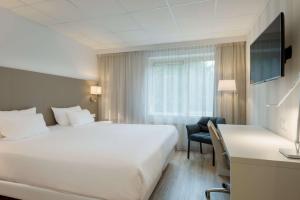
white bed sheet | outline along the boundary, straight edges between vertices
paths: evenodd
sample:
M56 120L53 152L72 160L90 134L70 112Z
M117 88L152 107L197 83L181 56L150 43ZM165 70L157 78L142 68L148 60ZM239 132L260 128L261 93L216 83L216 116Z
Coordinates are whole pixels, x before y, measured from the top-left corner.
M177 142L178 136L176 128L172 126L156 125L137 125L94 123L75 128L69 127L55 127L47 134L30 139L15 141L0 141L0 179L39 187L91 197L112 200L141 200L145 198L149 189L161 174L163 168L168 156Z

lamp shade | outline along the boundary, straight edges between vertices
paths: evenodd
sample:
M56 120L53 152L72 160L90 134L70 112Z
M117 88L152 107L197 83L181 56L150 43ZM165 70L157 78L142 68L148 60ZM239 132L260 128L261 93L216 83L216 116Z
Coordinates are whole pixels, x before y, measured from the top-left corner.
M218 89L218 91L236 91L236 85L235 80L219 80Z
M102 88L99 86L91 86L90 93L93 95L98 95L102 94Z

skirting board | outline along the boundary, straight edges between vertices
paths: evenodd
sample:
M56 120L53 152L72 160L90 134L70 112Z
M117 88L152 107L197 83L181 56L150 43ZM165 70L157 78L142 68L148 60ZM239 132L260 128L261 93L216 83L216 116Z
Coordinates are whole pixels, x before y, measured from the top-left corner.
M4 196L20 199L25 200L51 200L55 199L64 200L104 200L106 199L92 198L86 197L73 194L66 193L38 187L17 183L5 181L0 180L0 194Z

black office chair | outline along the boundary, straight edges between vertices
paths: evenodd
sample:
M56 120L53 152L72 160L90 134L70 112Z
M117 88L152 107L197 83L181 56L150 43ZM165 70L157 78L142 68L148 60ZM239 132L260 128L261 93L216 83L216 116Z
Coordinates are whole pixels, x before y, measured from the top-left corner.
M195 141L200 143L200 150L201 154L203 153L202 148L202 143L208 144L212 145L212 142L211 137L207 126L207 122L212 121L216 127L218 123L219 124L224 124L226 123L224 118L220 117L201 117L201 118L196 124L190 125L186 125L187 130L188 142L188 146L187 157L189 160L190 154L190 143L191 141ZM213 152L213 167L215 164L215 160L214 149Z

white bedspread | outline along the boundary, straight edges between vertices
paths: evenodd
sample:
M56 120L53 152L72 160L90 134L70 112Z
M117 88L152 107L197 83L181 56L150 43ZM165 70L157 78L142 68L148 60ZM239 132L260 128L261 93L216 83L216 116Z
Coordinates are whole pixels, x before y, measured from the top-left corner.
M153 183L160 176L169 153L173 150L178 138L177 130L174 126L110 124L93 123L88 125L74 128L56 128L44 135L30 139L17 141L0 141L0 179L45 188L82 195L90 197L99 198L110 200L142 200Z

